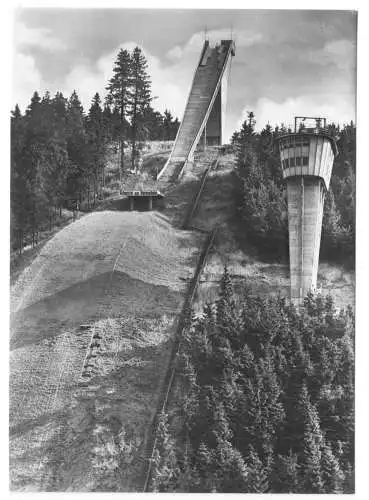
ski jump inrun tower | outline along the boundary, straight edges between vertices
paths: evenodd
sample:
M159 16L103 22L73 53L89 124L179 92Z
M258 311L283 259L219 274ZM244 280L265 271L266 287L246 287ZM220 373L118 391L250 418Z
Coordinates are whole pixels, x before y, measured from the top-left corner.
M291 300L295 305L302 305L304 298L309 291L314 291L316 287L318 269L323 211L325 195L329 187L334 159L338 152L335 140L328 132L325 118L295 117L294 132L290 132L279 137L278 142L284 178L287 184L289 243L290 264Z
M208 145L221 145L223 140L228 76L230 71L231 57L235 55L235 44L233 40L223 40L212 48L208 40L204 44L198 65L195 72L189 96L187 102L183 118L178 131L173 148L167 162L159 173L157 178L161 180L176 180L188 162L192 162L195 149L201 139Z

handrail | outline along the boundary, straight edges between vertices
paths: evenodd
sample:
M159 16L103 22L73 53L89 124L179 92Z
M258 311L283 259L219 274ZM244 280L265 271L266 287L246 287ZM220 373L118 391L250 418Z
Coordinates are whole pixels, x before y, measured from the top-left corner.
M156 178L156 180L159 180L162 175L166 169L170 161L170 157L171 159L170 155L168 159L166 162L163 167L157 175Z
M183 164L177 176L176 180L180 180L180 179L182 176L184 171L188 164L188 163L192 163L187 159Z
M194 201L193 204L192 204L183 224L183 229L187 229L189 227L191 220L193 217L197 209L205 184L208 175L210 171L218 165L219 161L219 157L217 157L205 171L203 174L199 188Z

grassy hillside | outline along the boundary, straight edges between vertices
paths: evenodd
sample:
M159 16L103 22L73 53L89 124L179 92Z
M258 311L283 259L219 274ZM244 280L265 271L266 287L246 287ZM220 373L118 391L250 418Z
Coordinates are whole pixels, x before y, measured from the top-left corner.
M135 471L141 467L139 453L156 401L169 356L176 315L180 311L186 286L196 264L203 235L173 229L164 216L153 213L105 212L89 214L57 233L23 272L11 290L10 425L11 489L16 490L62 490L91 491L104 484L106 490L129 489ZM125 472L117 487L117 470L113 457L116 449L125 451ZM92 335L98 331L102 338L97 346L91 344ZM81 323L92 325L88 330L80 330ZM86 384L84 376L89 369L90 382Z

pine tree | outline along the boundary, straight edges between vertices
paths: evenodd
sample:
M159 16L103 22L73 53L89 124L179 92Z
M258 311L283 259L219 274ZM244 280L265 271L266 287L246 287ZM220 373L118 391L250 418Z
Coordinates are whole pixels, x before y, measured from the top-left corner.
M130 53L125 49L120 49L113 70L113 75L106 88L108 92L107 97L107 104L112 105L114 109L116 109L119 119L118 128L120 151L120 179L124 170L124 159L125 141L127 138L127 123L128 109L130 101L130 91L132 83L132 63Z
M57 145L57 157L58 157L54 171L55 177L55 196L60 210L65 202L67 177L69 170L68 144L67 141L68 136L67 125L67 108L68 102L61 92L57 92L51 102L51 106L53 110L53 121L54 141Z
M273 467L272 478L272 488L274 493L296 493L300 490L299 483L299 469L297 455L290 451L288 455L278 455Z
M348 245L350 240L350 230L343 226L341 215L335 203L335 197L331 187L327 195L324 206L324 211L322 227L322 255L326 258L333 260L338 257L341 257L344 252L344 247Z
M163 128L163 139L169 141L167 140L171 140L172 132L172 121L173 119L171 114L169 110L165 109L164 113Z
M321 492L326 493L343 493L343 487L344 475L340 467L339 462L333 453L330 444L324 440L321 447L321 468L322 488Z
M81 203L82 199L82 194L87 186L87 179L85 174L88 172L88 145L85 127L85 117L83 107L79 99L77 92L73 91L68 101L67 108L67 147L69 164L66 193L68 197Z
M143 111L141 116L142 122L144 125L144 129L147 135L147 139L152 141L163 140L163 117L160 112L156 111L149 104Z
M99 183L101 190L104 183L105 174L104 176L105 157L107 149L107 144L108 132L106 129L100 96L97 92L93 98L86 122L86 127L88 139L90 159L89 171L89 175L92 176L94 197L93 202L95 206L95 200L97 193Z
M217 446L215 454L216 458L216 465L217 469L214 475L214 481L217 492L228 493L242 493L250 491L250 482L249 469L246 465L244 460L240 452L232 446L232 444L227 440L219 440Z
M193 464L194 453L190 443L188 439L187 439L184 446L183 454L180 466L180 470L177 482L176 492L180 493L185 492L185 493L201 491L200 484L201 481L199 472L197 466Z
M218 335L218 341L221 346L223 338L228 339L232 348L237 348L240 342L239 335L239 327L232 284L227 266L225 266L220 286L220 291L219 298L216 304L216 319L219 330Z
M129 91L129 115L131 119L131 146L132 152L131 157L132 169L136 171L136 164L139 152L139 141L147 138L148 135L145 120L145 112L149 106L152 100L151 95L151 81L147 71L148 64L146 59L140 48L136 46L133 51L131 58L131 87Z
M25 205L29 214L27 223L28 227L36 228L47 218L48 205L42 185L43 176L42 173L43 167L48 164L47 153L48 138L50 131L50 123L45 122L45 103L41 104L41 99L38 93L34 92L31 102L26 111L26 128L25 141L22 161L24 172L24 177L28 185L29 198L24 200Z
M214 452L212 452L204 442L201 442L199 446L195 457L195 461L199 474L199 491L204 492L210 492L214 491L214 480L213 473L215 468L214 459Z
M248 474L247 483L247 492L252 493L264 493L268 492L269 488L269 479L268 474L260 458L252 445L249 445L245 462L246 462Z
M217 442L224 441L230 441L233 435L233 433L230 427L225 410L224 406L222 402L218 402L214 409L214 413L213 417L214 425L212 431Z
M53 206L55 212L57 205L61 205L69 161L67 151L67 145L65 129L65 122L57 115L54 105L54 100L51 99L48 91L40 102L43 109L43 119L45 123L45 128L49 131L47 135L47 142L45 146L45 153L46 161L42 163L42 181L41 179L43 193L50 211L52 211Z
M24 163L23 159L25 139L25 120L21 113L17 104L11 114L11 186L10 190L11 210L11 242L12 246L20 248L22 247L23 232L27 224L28 213L27 206L25 202L30 196L30 187L27 181L27 173L24 168Z
M265 355L260 359L255 371L256 384L259 397L258 406L258 415L257 422L258 432L262 445L260 450L262 458L266 459L270 451L276 446L277 436L281 434L285 422L286 414L282 402L282 398L283 394L275 371L273 356L273 347L268 343L265 348Z
M167 109L165 109L163 117L163 140L167 141L174 140L176 136L179 127L179 123L177 117L174 121L171 112Z
M157 440L153 462L152 477L152 489L156 492L161 491L161 492L175 489L177 478L179 473L177 460L175 443L168 430L168 417L163 411L159 417L157 432Z
M233 139L236 147L237 161L237 167L241 176L245 179L253 175L251 173L256 171L257 159L257 153L255 147L256 143L255 126L255 121L253 112L248 112L248 120L244 121L238 134Z
M344 493L355 493L355 472L353 468L350 463L349 463L344 471L345 479L344 477L343 489Z
M306 385L304 384L302 389L301 396L299 403L300 410L300 414L302 418L304 429L302 444L302 449L299 462L300 464L301 492L308 493L320 493L323 487L321 465L321 447L323 442L323 438L320 427L319 417L315 407L311 404L310 399Z

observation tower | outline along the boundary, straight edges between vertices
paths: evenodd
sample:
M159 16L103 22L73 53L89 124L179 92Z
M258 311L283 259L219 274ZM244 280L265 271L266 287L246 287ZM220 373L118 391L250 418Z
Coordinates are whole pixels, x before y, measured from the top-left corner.
M305 117L295 117L294 124L294 132L290 131L280 136L278 142L283 175L287 185L290 273L290 291L291 301L296 305L303 305L304 298L309 291L315 291L317 279L324 203L326 192L328 192L334 159L338 153L336 141L327 128L325 118Z

